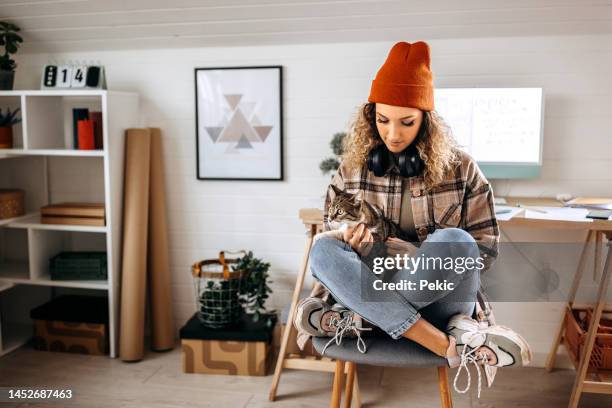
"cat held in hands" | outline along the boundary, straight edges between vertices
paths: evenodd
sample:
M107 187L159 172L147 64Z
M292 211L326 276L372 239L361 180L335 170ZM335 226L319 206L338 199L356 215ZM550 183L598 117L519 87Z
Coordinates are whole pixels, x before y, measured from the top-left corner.
M375 242L384 242L389 238L402 236L399 226L385 218L382 210L379 206L368 203L363 197L363 191L361 190L354 194L345 192L334 185L330 185L335 194L330 203L327 216L329 225L331 230L320 233L315 236L315 240L325 237L329 237L341 240L344 232L348 228L363 224L370 230Z

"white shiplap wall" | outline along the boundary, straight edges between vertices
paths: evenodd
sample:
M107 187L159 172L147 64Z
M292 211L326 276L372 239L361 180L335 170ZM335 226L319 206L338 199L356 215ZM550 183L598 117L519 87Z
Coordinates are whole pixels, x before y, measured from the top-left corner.
M188 265L199 259L214 256L219 249L246 248L272 263L275 294L272 304L279 309L287 302L301 258L304 241L303 227L297 217L298 208L319 203L328 179L318 171L319 161L330 154L328 143L333 132L344 130L355 109L368 95L370 82L393 42L367 43L142 50L20 55L15 88L37 89L43 63L66 60L98 60L105 65L110 89L137 91L141 96L143 124L161 127L163 131L165 169L169 208L171 257L176 325L180 326L195 309ZM546 95L544 165L542 178L530 181L494 182L497 194L549 196L561 191L581 195L612 195L611 105L612 93L612 35L590 36L517 37L430 41L436 87L543 87ZM195 174L195 135L193 71L194 67L262 65L284 65L284 102L285 182L229 182L197 181ZM498 319L519 329L539 353L546 352L561 309L558 305L501 305L498 309Z

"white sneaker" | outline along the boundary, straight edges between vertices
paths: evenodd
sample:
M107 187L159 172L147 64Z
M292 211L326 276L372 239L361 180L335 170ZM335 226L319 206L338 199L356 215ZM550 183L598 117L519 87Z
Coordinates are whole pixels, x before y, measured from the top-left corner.
M471 376L467 365L471 363L475 366L478 376L478 397L480 397L481 385L481 377L480 366L504 367L514 365L523 366L529 364L532 358L532 352L527 342L517 333L505 326L492 326L484 328L480 327L477 321L465 315L455 315L449 322L447 326L447 333L455 339L457 352L459 356L455 358L449 358L449 366L454 367L459 367L453 383L455 390L460 393L465 393L470 389ZM459 377L464 369L468 376L467 386L463 389L458 389L457 382Z

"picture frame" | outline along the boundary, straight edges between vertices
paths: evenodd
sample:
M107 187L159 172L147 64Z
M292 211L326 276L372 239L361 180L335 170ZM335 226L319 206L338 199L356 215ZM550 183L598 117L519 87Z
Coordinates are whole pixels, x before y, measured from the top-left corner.
M248 66L195 68L196 146L196 175L198 180L238 180L261 181L280 181L284 180L283 167L283 117L282 94L282 66Z

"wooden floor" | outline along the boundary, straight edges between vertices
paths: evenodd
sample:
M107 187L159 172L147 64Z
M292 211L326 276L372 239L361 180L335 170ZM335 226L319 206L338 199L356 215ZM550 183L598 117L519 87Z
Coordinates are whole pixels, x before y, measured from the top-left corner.
M26 347L0 358L0 387L14 386L56 388L72 388L75 395L72 403L60 402L24 403L20 404L0 403L0 407L70 407L123 408L142 407L159 408L182 407L219 407L223 408L246 407L325 407L329 405L331 374L288 371L282 377L277 401L273 403L267 400L271 376L262 377L214 376L182 373L180 351L148 354L144 361L137 363L124 363L116 359L63 353L39 352ZM574 376L572 370L558 370L548 375L542 368L501 369L492 389L483 389L481 400L475 397L475 376L472 377L472 393L464 395L453 392L454 407L563 407L567 405ZM361 367L359 373L365 407L439 407L435 369L386 369ZM581 407L597 407L612 406L612 396L585 394L581 401Z

